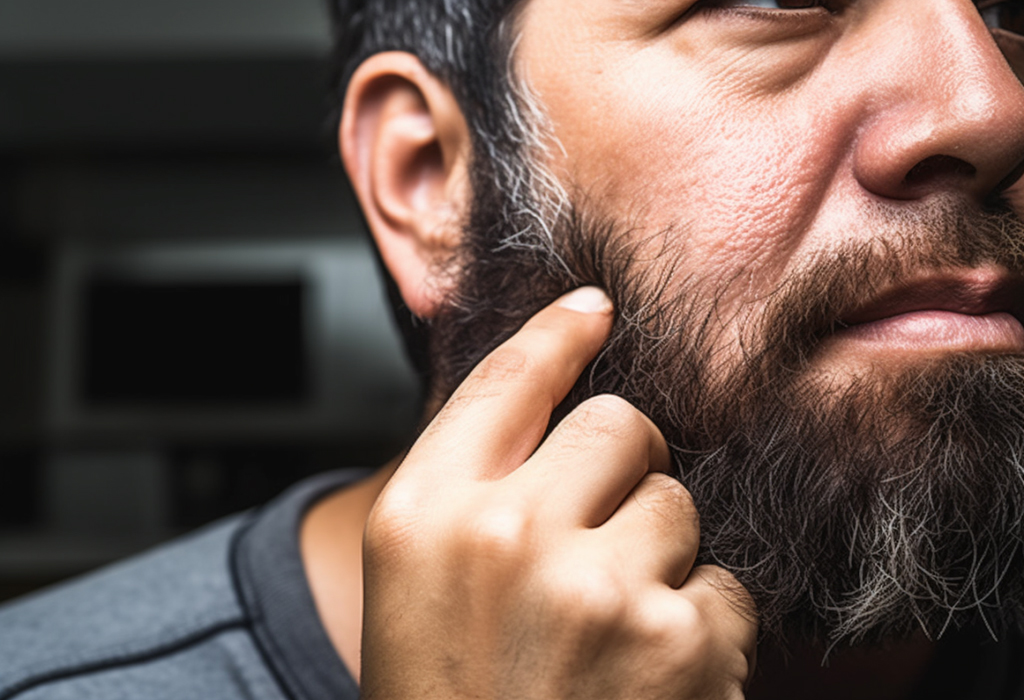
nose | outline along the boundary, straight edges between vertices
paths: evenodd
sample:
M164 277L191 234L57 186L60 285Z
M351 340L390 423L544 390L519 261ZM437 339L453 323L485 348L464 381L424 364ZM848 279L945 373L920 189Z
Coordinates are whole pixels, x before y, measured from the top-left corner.
M878 0L890 9L880 14L877 26L883 41L861 56L870 64L859 69L871 77L874 93L866 100L867 112L854 147L854 174L863 188L880 197L897 200L919 199L937 192L954 190L979 202L1016 182L1024 168L1024 89L971 0Z

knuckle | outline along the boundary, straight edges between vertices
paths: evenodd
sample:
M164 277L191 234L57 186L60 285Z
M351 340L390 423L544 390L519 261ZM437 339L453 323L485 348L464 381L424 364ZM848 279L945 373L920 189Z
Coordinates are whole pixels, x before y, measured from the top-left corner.
M676 479L663 473L651 472L644 476L645 487L651 496L676 510L690 514L694 517L698 517L696 507L691 493Z
M670 624L677 627L690 637L703 635L704 626L704 614L700 606L692 600L684 597L680 599L674 617Z
M695 574L699 575L708 585L727 598L736 598L752 606L753 600L750 594L738 579L729 571L721 567L713 565L702 565L694 570Z
M724 568L716 565L707 564L696 568L693 572L702 578L706 583L714 588L718 589L742 588L741 584L731 572Z
M532 540L532 523L527 513L521 509L509 506L499 506L486 509L473 515L463 530L462 545L477 559L520 559L528 549Z
M574 422L579 429L593 436L605 436L617 439L635 439L646 434L650 429L650 422L640 411L623 398L608 394L593 397L583 402L575 411Z
M376 560L393 560L399 553L409 551L411 542L417 539L419 530L416 520L411 514L375 507L367 521L366 527L362 533L362 547L366 557Z
M420 488L413 484L406 481L400 483L396 480L389 484L375 502L370 514L370 523L379 520L388 522L412 520L417 518L428 509L427 499Z
M367 519L363 539L363 545L366 556L377 557L394 556L395 552L407 551L409 543L420 537L419 517L420 513L411 499L390 497L381 498L371 511Z
M756 604L749 592L735 576L724 568L712 565L702 565L693 570L691 577L698 577L703 583L702 588L711 600L718 603L718 607L735 619L741 617L751 629L756 630L758 617Z
M558 584L553 587L549 594L555 614L558 618L569 623L576 628L587 631L606 628L618 625L626 615L629 607L627 594L616 577L609 572L598 569L574 571L572 575L560 577Z
M677 639L681 662L690 665L699 665L712 651L715 646L715 638L714 629L711 621L702 607L684 598L681 602L671 623L666 619L662 624L674 624Z
M700 516L690 492L676 478L657 472L653 472L645 475L639 487L635 490L634 497L641 507L662 517L666 525L675 528L683 528L699 533L700 529Z
M505 383L522 379L530 376L538 371L538 364L528 352L514 344L505 344L496 349L481 361L474 372L475 379L483 383Z

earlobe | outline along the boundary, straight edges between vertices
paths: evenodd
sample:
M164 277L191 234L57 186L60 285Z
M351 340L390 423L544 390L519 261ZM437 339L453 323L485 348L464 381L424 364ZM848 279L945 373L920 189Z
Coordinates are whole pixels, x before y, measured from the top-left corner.
M470 200L467 172L470 136L459 106L448 88L424 68L417 58L408 53L392 52L373 55L358 68L349 84L338 137L343 161L384 262L397 283L407 305L418 317L429 318L436 313L453 280L445 273L459 243Z

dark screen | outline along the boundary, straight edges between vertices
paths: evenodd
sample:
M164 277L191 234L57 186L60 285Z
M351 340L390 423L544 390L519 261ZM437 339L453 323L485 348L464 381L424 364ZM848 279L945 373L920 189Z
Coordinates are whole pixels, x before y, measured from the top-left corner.
M307 395L307 373L303 326L303 285L300 281L253 284L249 283L157 284L98 279L87 285L84 314L83 399L89 403L125 402L160 403L229 403L301 400Z

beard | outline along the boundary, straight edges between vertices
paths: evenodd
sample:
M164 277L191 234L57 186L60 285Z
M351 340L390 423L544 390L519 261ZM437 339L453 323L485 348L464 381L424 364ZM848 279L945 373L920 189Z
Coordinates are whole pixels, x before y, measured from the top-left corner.
M964 626L983 625L996 637L1024 616L1024 356L957 353L839 379L815 369L812 361L849 312L887 286L923 272L992 264L1023 274L1024 224L1005 204L981 210L953 200L935 200L909 211L877 206L864 213L873 234L869 241L821 250L755 303L727 313L722 308L731 283L683 272L685 232L665 230L653 235L592 215L582 204L567 208L511 203L495 188L477 198L457 262L447 271L458 283L431 328L434 387L443 397L451 393L478 361L511 335L534 313L570 289L590 283L607 290L618 313L611 337L552 419L552 425L587 397L609 392L625 398L656 422L671 448L678 477L690 492L701 515L701 543L697 564L713 563L732 572L753 598L763 637L781 644L798 641L844 646L902 638L922 630L930 639ZM546 225L543 234L530 239L506 212L514 210Z

